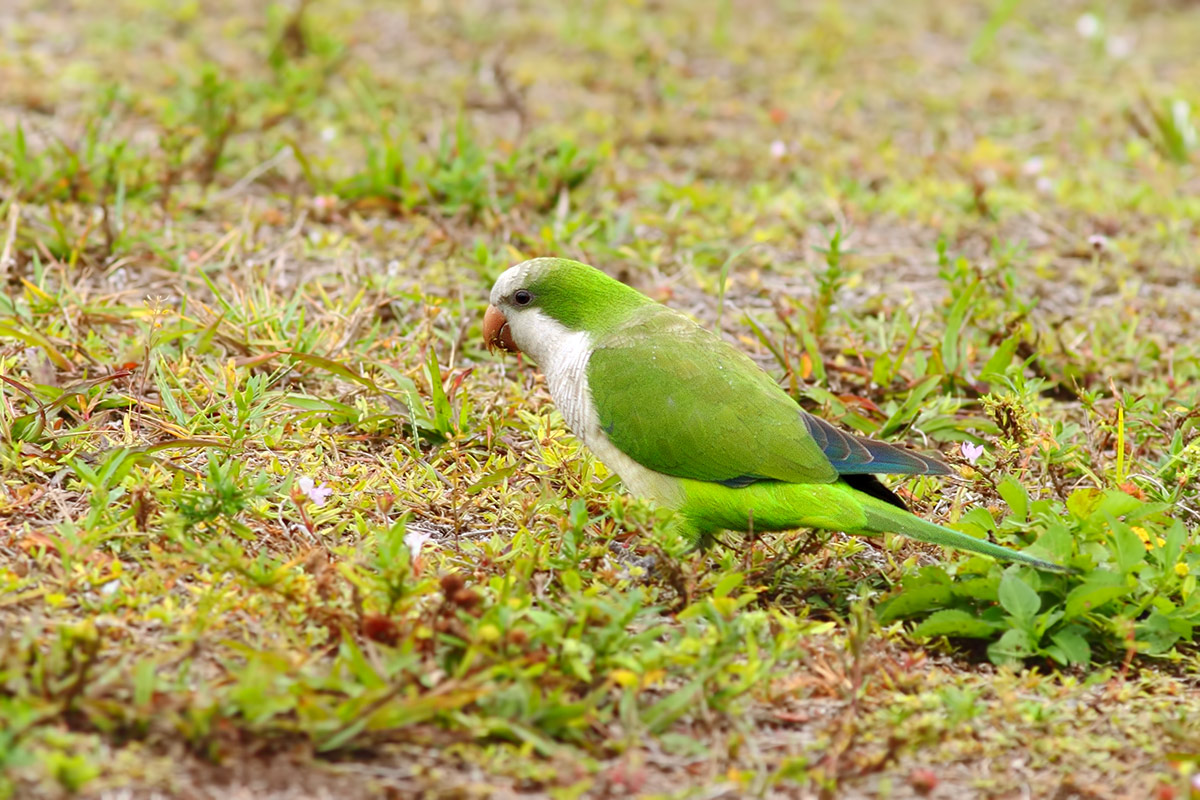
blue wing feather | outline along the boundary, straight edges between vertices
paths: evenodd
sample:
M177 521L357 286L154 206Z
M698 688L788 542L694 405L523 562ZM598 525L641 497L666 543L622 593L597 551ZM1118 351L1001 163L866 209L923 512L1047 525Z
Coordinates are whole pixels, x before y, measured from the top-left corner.
M948 465L938 460L879 441L865 438L840 430L824 420L802 411L801 416L810 433L839 474L845 475L868 474L903 474L910 475L925 474L944 475L952 472Z

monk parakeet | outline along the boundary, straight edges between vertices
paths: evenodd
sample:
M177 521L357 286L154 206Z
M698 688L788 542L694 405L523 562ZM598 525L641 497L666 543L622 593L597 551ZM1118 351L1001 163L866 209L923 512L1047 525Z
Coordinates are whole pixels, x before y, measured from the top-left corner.
M676 511L675 520L694 541L706 542L719 530L777 531L801 528L833 529L851 533L895 532L923 541L1049 569L1061 567L923 520L910 513L901 499L878 480L874 474L949 474L949 468L939 460L842 431L804 410L747 356L695 322L586 264L559 258L536 258L509 268L496 280L483 323L485 343L530 356L544 372L552 398L569 428L635 494Z

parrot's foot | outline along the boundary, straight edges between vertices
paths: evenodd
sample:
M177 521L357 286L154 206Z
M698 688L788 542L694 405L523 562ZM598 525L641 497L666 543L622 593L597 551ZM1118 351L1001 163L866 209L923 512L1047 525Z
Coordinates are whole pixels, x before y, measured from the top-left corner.
M770 567L768 575L772 578L784 569L796 562L801 556L814 554L827 544L830 536L818 536L815 531L799 532L798 540L786 557L776 558Z
M717 536L715 532L708 531L699 534L696 542L689 552L695 552L706 553L711 550L714 544L718 544L727 549L734 549L733 545Z
M694 523L681 515L676 515L671 522L671 526L689 545L685 553L690 555L697 552L706 553L716 544L728 547L727 543L718 538L714 529L702 529Z

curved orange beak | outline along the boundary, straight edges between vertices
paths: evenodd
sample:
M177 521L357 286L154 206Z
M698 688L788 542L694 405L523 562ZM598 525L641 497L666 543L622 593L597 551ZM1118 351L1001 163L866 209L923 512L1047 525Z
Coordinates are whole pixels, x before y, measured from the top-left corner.
M512 338L508 323L502 312L493 305L489 305L485 312L483 323L483 338L489 351L496 347L509 352L520 352Z

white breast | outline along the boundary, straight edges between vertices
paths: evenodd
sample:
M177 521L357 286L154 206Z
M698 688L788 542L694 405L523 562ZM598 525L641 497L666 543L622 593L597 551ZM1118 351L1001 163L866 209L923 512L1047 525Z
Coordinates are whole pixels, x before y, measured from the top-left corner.
M586 332L568 332L564 327L556 338L555 347L547 348L540 363L556 406L570 430L610 469L619 475L627 490L660 505L675 508L683 503L683 493L678 480L642 466L617 448L602 429L593 403L586 370L591 350L590 338Z

